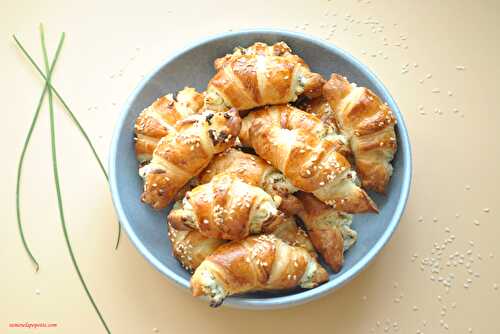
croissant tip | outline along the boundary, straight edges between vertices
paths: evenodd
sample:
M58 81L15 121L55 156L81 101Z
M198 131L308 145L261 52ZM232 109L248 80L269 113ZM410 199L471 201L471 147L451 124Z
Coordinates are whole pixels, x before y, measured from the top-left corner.
M369 212L377 213L378 215L379 211L378 206L376 204L373 200L369 198L369 204L368 202L369 208Z
M210 302L209 306L213 308L216 308L222 305L223 304L223 300L217 300L211 299Z

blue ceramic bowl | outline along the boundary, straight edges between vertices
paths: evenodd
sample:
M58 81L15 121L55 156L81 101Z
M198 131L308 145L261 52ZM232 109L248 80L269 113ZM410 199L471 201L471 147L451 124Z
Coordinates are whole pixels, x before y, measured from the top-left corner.
M399 109L387 90L375 75L364 65L347 53L331 44L310 36L293 32L266 29L227 33L202 40L170 57L140 83L127 102L123 109L115 129L112 141L109 164L110 180L113 201L122 225L137 248L153 266L171 280L184 288L188 291L190 274L181 267L171 253L165 222L168 209L157 213L139 201L143 183L137 174L138 164L135 157L133 141L135 119L140 112L157 98L167 93L178 91L188 85L203 91L206 87L208 81L214 75L213 60L230 52L236 46L247 46L257 41L272 43L284 41L309 64L312 70L321 74L327 79L332 72L343 74L351 81L371 89L390 105L397 118L397 128L398 150L393 162L394 172L387 190L387 195L370 194L380 208L380 214L364 214L355 216L353 226L358 232L358 242L346 254L344 266L339 274L331 274L328 282L312 290L298 290L275 293L253 293L228 298L224 304L243 308L262 309L285 307L306 302L323 296L348 282L365 267L374 258L389 239L398 224L406 203L409 191L411 176L411 151L406 127Z

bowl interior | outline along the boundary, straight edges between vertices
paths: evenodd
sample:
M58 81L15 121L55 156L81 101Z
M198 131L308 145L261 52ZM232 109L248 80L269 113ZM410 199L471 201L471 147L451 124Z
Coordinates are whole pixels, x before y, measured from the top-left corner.
M225 303L244 307L257 308L276 307L304 302L319 296L346 282L372 259L389 238L398 222L406 201L410 178L410 151L406 130L399 110L387 91L374 75L349 55L331 45L300 34L277 31L248 31L222 35L202 42L172 57L141 83L129 100L115 131L110 158L110 170L113 199L121 221L130 238L145 257L160 271L184 287L189 287L190 274L181 267L171 253L165 222L168 209L157 213L139 201L143 183L137 173L138 164L135 158L133 142L134 132L133 128L135 119L140 112L157 98L168 93L174 93L186 86L191 86L201 91L205 89L208 81L214 75L213 60L230 52L236 46L246 46L258 41L269 43L284 41L309 64L312 70L321 74L327 79L332 72L343 74L351 81L371 89L390 105L397 117L398 151L393 162L394 172L385 197L375 193L369 193L381 209L379 214L355 214L353 226L358 232L358 240L354 247L346 253L345 263L341 272L337 274L331 273L329 282L315 289L289 291L277 293L254 293L228 298Z

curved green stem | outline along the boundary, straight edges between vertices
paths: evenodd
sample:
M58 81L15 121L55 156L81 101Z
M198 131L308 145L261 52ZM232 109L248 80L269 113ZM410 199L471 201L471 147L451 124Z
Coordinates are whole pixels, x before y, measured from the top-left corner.
M24 160L28 145L29 145L33 131L37 122L40 111L48 88L46 83L41 95L34 115L25 140L22 150L18 165L17 173L16 190L16 213L19 232L24 248L31 260L35 266L35 270L38 271L39 269L39 265L37 261L33 255L26 241L22 224L20 209L20 195L21 177ZM54 58L48 72L50 76L57 62L64 40L64 33L60 39L58 45ZM17 38L13 35L14 39Z
M84 138L87 142L103 173L107 181L109 181L108 175L105 169L103 164L100 159L95 148L92 143L92 142L73 112L71 110L68 105L51 83L47 83L48 85L64 107ZM47 76L43 72L18 39L17 39L15 35L13 37L16 43L20 49L41 76L47 82ZM121 226L118 220L117 222L118 226L117 239L115 246L116 250L118 248L121 237Z
M57 197L58 209L65 240L71 259L80 281L87 295L107 332L107 333L111 333L94 300L84 280L77 263L69 238L66 226L62 200L62 196L60 187L59 178L57 158L55 129L52 93L52 88L50 84L51 80L51 73L49 69L48 57L45 42L43 27L44 26L40 25L40 34L46 72L47 73L46 80L48 88L48 97L49 105L50 123L51 147L53 171Z

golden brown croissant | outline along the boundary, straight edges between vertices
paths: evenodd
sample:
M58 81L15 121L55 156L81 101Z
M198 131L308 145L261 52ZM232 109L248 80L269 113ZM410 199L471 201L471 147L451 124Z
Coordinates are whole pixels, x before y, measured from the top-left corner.
M266 231L266 227L271 224L279 213L277 209L278 203L268 194L260 188L247 184L233 174L219 174L208 183L196 187L185 195L181 207L171 211L168 216L168 222L175 228L180 230L193 229L199 230L202 234L208 237L231 240L237 240L242 239L251 234L257 234Z
M268 45L261 42L257 42L247 48L239 47L234 48L233 53L220 58L217 58L214 62L214 66L217 71L240 56L245 55L277 56L291 56L293 55L292 51L288 45L284 42L279 42L272 45Z
M206 237L200 232L196 230L177 230L168 223L168 235L171 243L173 254L185 269L192 272L200 265L203 260L214 252L218 247L228 241L227 240ZM312 257L317 257L316 251L307 234L301 227L299 227L293 217L283 217L283 221L279 222L273 222L273 226L269 228L272 234L292 246L301 247L308 251Z
M354 213L372 211L377 211L376 206L363 189L358 186L356 176L347 159L339 152L345 152L345 143L341 136L337 135L332 128L326 126L315 116L288 105L268 106L254 111L244 118L239 136L240 140L245 144L254 148L257 154L281 171L294 186L306 192L311 192L322 201L334 207L338 210Z
M289 215L295 215L301 207L300 202L291 194L298 190L285 178L281 172L276 169L259 157L255 155L243 152L234 148L228 150L217 155L206 168L198 177L200 183L208 183L216 175L221 173L232 174L237 176L245 182L251 185L260 187L273 196L281 196L280 210Z
M201 114L192 115L176 123L174 129L161 139L153 153L153 157L150 163L139 170L144 179L144 191L141 198L143 202L150 204L155 209L165 208L171 201L179 190L193 177L199 174L208 164L215 154L219 153L233 145L241 125L241 120L236 110L232 110L222 113L206 111Z
M341 131L349 138L352 151L355 159L355 163L364 187L383 193L392 173L392 167L390 163L393 158L397 148L396 137L394 127L396 119L388 105L382 102L379 97L370 90L364 87L358 87L354 84L350 84L346 78L337 74L332 74L331 79L323 86L323 94L334 111L333 116Z
M143 163L151 160L153 152L160 139L168 134L169 131L173 131L176 122L190 115L197 113L203 107L203 94L199 93L193 88L186 87L178 93L176 99L174 99L172 93L159 98L150 106L143 110L137 118L135 124L135 143L136 155L139 162Z
M209 238L203 235L199 231L193 230L188 231L182 230L177 230L168 224L168 235L171 242L172 250L173 254L185 269L191 272L195 270L200 265L204 259L215 251L218 247L226 242L225 240L213 238Z
M344 257L344 252L354 244L357 238L357 233L349 227L352 221L352 215L347 214L336 210L320 201L316 197L311 194L298 191L297 196L303 205L304 210L298 214L306 227L307 231L314 246L323 257L334 272L338 272L342 268Z
M215 65L218 70L215 76L210 81L205 96L205 104L213 110L223 110L229 107L233 107L239 110L246 110L269 104L280 104L295 101L300 94L310 97L320 96L324 80L319 74L311 72L309 68L301 58L288 52L261 52L256 50L263 47L249 47L250 53L238 51L234 54L215 61ZM285 48L283 45L274 47L266 47L273 50Z
M270 290L289 289L299 286L303 288L312 288L328 280L328 273L307 251L299 247L293 247L273 235L261 235L247 238L243 240L230 242L219 247L213 254L206 258L196 270L191 279L191 285L193 296L207 295L210 300L210 306L215 307L220 305L227 296L239 293L262 290Z

